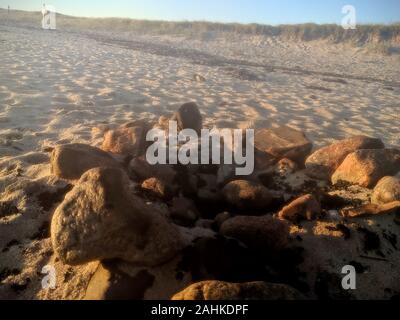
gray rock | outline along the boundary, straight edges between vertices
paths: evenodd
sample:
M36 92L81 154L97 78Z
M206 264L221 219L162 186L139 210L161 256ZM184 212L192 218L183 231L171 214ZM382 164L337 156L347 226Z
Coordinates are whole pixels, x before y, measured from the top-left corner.
M95 168L85 173L71 192L67 194L64 200L54 213L51 226L51 237L54 251L65 264L74 265L84 264L91 261L117 258L145 266L152 266L160 264L175 256L182 246L180 235L176 227L165 220L156 209L145 204L142 200L131 193L129 178L121 169L111 168Z
M51 155L51 169L53 174L60 178L73 180L78 179L82 176L82 174L91 169L98 167L118 167L120 166L118 162L106 152L91 146L83 144L71 144L67 145L56 146Z

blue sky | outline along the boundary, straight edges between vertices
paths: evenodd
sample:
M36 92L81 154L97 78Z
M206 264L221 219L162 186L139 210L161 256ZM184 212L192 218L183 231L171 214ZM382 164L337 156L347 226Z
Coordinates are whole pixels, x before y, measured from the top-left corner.
M343 6L349 4L354 6L357 11L357 18L359 23L387 23L400 22L400 0L273 0L46 0L0 0L0 7L5 8L9 5L13 8L24 10L40 10L43 3L54 5L57 11L61 13L79 16L102 17L126 17L142 19L179 20L200 20L249 23L254 22L268 24L301 23L309 22L320 23L340 23L343 16L341 10Z

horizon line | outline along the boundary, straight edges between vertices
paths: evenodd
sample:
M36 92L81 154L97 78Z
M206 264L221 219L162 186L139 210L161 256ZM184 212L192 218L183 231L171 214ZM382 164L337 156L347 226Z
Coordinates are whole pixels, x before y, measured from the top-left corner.
M285 23L275 24L270 24L263 22L244 22L230 21L196 20L173 20L159 19L139 18L116 16L79 16L71 14L67 14L55 11L57 12L55 13L64 16L73 18L92 19L120 19L140 21L159 22L183 23L187 22L194 23L201 23L224 24L251 25L270 26L274 27L285 26L295 26L306 25L311 24L321 26L327 25L331 25L340 26L340 24L333 22L320 23L314 22ZM400 24L400 20L393 22L358 22L357 24L361 26L365 25L366 26L376 25L379 26L391 26ZM11 11L18 12L41 13L41 11L32 10L10 9L10 13ZM0 7L0 10L8 11L8 8L4 8Z

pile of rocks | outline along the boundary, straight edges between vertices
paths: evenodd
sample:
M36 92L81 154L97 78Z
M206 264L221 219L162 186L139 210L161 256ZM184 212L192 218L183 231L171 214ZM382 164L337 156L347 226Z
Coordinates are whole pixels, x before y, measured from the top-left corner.
M51 164L53 174L60 178L69 180L74 186L54 213L51 225L51 238L55 253L64 264L75 266L99 260L99 267L89 283L86 293L86 299L162 299L174 297L174 299L218 299L250 298L255 299L289 299L303 296L297 290L287 285L270 283L284 282L295 274L295 268L281 268L280 257L287 255L290 250L290 227L303 220L325 219L330 209L335 209L346 217L392 213L400 209L400 179L393 176L400 171L400 151L386 148L380 140L360 136L346 139L312 153L312 144L303 133L287 127L257 130L255 135L256 169L252 176L236 178L232 166L220 165L149 165L144 156L147 147L146 132L153 127L164 127L169 118L163 117L156 123L137 121L106 132L101 148L79 144L57 146L52 153ZM332 191L352 184L374 189L371 202L356 207L333 195ZM179 130L190 128L198 132L202 129L202 116L195 103L189 103L182 106L171 119L177 120ZM291 181L303 177L302 181L292 185ZM211 279L215 282L196 282ZM238 285L227 282L240 282L244 284ZM297 286L294 280L289 285Z

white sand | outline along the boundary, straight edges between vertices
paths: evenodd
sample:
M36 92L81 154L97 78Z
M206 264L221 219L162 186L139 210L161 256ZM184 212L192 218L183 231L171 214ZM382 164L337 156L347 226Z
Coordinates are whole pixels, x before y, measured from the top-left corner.
M133 35L128 33L45 31L39 29L0 25L0 201L14 201L19 210L18 214L0 218L0 271L17 269L16 275L5 277L5 281L24 284L30 279L28 289L10 298L43 298L47 295L40 290L41 268L51 259L51 246L48 239L42 239L34 235L50 217L50 211L42 210L35 197L46 191L54 192L66 184L50 176L47 148L59 144L79 142L97 145L101 142L101 125L115 125L139 118L155 117L173 112L184 102L196 101L205 115L206 125L222 127L251 127L286 124L302 130L319 146L338 138L361 134L379 137L389 146L400 146L400 60L398 55L386 56L367 53L363 50L342 45L335 46L320 42L292 43L261 37L213 37L201 40L167 36L153 37ZM50 298L76 298L81 296L84 284L75 284L76 292L65 291ZM94 266L83 269L63 267L63 276L81 272L90 273ZM206 82L193 81L194 74L205 76ZM257 81L241 80L242 75Z

